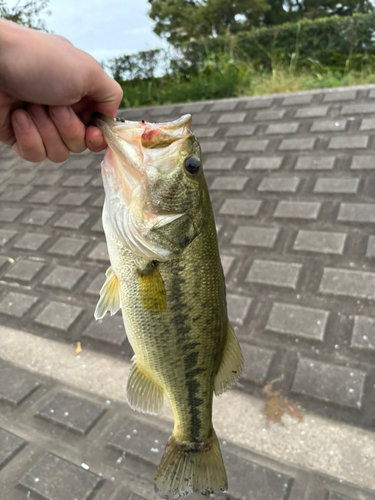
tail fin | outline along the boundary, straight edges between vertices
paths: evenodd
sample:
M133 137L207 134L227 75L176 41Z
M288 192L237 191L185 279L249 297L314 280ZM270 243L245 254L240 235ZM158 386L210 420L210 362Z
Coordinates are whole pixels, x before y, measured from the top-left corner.
M194 492L206 495L213 493L215 489L219 489L223 491L227 490L227 478L221 453L218 440L214 431L212 437L201 443L196 443L178 442L173 435L169 438L165 451L155 478L155 490L161 498L169 500L174 500Z

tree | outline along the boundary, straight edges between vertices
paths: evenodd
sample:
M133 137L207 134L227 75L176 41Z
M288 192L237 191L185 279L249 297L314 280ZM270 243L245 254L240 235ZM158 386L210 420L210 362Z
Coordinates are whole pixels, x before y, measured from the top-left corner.
M24 26L44 31L47 31L45 21L39 18L39 14L46 9L46 8L50 0L27 0L23 3L19 0L14 7L10 8L6 5L5 0L0 0L0 17ZM50 11L46 11L45 14L50 15Z

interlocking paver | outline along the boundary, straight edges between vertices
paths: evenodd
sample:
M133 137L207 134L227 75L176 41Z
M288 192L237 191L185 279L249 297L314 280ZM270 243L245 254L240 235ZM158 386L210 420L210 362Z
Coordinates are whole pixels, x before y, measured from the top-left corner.
M275 123L268 125L265 133L268 134L281 134L296 133L299 127L299 123L297 122L283 122L279 123Z
M254 134L257 127L256 125L242 125L240 126L235 126L229 127L226 133L226 136L229 137L248 136Z
M94 493L102 484L104 480L95 474L51 453L46 453L43 457L39 459L21 479L19 484L26 492L30 491L37 495L37 497L47 500L67 500L67 498L74 499L88 500L93 497Z
M340 101L355 100L356 98L356 92L355 90L352 90L348 91L332 92L324 94L323 102L333 102Z
M31 282L46 265L43 263L24 259L20 259L10 268L4 276L6 279L19 281L24 282Z
M273 99L266 98L264 99L250 100L246 102L245 108L248 109L253 109L269 107L272 105L273 101Z
M301 264L293 263L279 262L268 260L261 260L255 259L246 278L247 282L252 283L296 289L302 266Z
M321 203L317 202L288 201L279 201L274 213L274 217L281 218L285 218L308 219L313 220L317 219L321 207Z
M126 339L126 333L122 317L120 311L116 315L112 316L106 315L103 319L96 321L94 319L83 333L84 337L100 341L117 346L121 346Z
M248 181L248 177L230 177L220 176L222 177L215 178L213 183L211 185L211 190L225 190L242 191Z
M86 289L86 293L93 296L98 298L99 300L99 294L100 290L104 284L105 280L105 276L104 273L99 275L98 275L92 282L88 288Z
M53 254L69 257L73 257L77 256L82 249L86 246L87 240L78 239L74 238L63 237L58 239L58 241L49 249L48 253Z
M334 168L335 156L299 156L294 170L331 170Z
M323 274L319 289L321 293L347 296L350 297L375 299L375 273L332 268L324 268Z
M5 467L5 466L13 457L19 453L26 444L26 441L12 433L9 432L4 429L0 428L0 470Z
M83 187L91 180L91 176L89 175L72 175L65 181L61 184L65 187Z
M219 127L200 127L198 128L194 127L194 134L199 138L197 139L208 137L214 137L218 131L219 129ZM238 127L241 128L243 127Z
M16 220L20 215L22 212L23 214L23 209L9 208L7 207L0 210L0 222L12 222Z
M258 187L258 191L263 192L296 192L301 179L297 177L283 177L285 178L277 177L271 177L267 178L263 178L261 182Z
M217 153L222 152L226 145L226 141L222 140L220 141L201 141L201 149L203 153Z
M13 238L17 235L17 232L15 231L0 229L0 247L4 246Z
M328 106L308 106L310 107L301 108L296 111L295 116L295 117L299 118L303 118L320 117L326 116L327 113L329 108Z
M54 288L59 288L70 291L73 289L86 273L86 272L80 269L75 268L71 268L63 266L56 266L52 271L42 282L43 285L48 286Z
M108 252L106 243L102 242L101 242L89 253L88 258L94 260L102 261L104 262L108 262L109 260Z
M310 131L313 132L322 132L341 131L345 130L346 126L347 120L315 120L312 125Z
M0 365L0 400L10 404L14 406L18 406L23 403L26 399L40 387L40 383L15 367ZM1 445L0 447L0 454L1 452Z
M272 110L266 110L258 111L255 116L254 120L260 121L263 120L275 120L282 119L287 111L284 109L274 109Z
M38 411L37 416L45 420L58 425L81 435L86 435L101 417L105 412L105 408L88 400L66 392L59 392L48 404Z
M373 236L369 236L367 248L366 253L366 257L373 258L371 257L375 257L375 237Z
M42 175L37 177L35 181L33 182L34 186L52 186L58 183L61 178L62 180L63 174L61 173L54 173L52 174L48 174Z
M293 138L291 139L283 139L279 147L279 150L284 151L295 150L299 151L304 150L313 150L316 139L314 138Z
M323 342L327 323L329 316L329 311L294 305L281 303L274 303L266 325L266 329L277 332L295 336Z
M252 300L251 298L240 295L232 294L228 294L227 296L228 314L229 320L234 323L241 325L243 325L246 317L248 313L251 306Z
M375 157L373 156L353 156L350 168L353 170L370 169L375 169Z
M364 316L355 316L351 342L351 346L360 349L366 349L374 351L375 349L375 319L370 317Z
M67 212L62 215L54 224L55 228L56 227L68 229L80 229L81 227L86 221L90 216L89 214L85 213Z
M236 231L232 239L231 243L235 245L245 245L254 247L273 248L279 233L281 229L271 227L239 226Z
M360 129L358 129L362 131L371 130L375 129L375 118L364 118L363 120L362 118Z
M243 379L248 380L257 384L263 384L267 377L271 363L275 355L275 351L268 349L243 343L240 343L244 358L246 361L243 371L241 375L241 380Z
M338 221L359 222L367 223L371 223L375 222L375 204L344 203L343 202L340 206L337 218Z
M297 369L292 388L293 392L306 395L329 402L348 407L359 409L361 408L366 374L362 371L329 363L325 363L309 358L301 357L298 362Z
M357 149L366 148L369 140L369 136L357 135L351 135L347 136L340 136L332 137L329 142L328 147L330 149L335 149L339 150L348 149Z
M36 317L34 321L36 324L67 332L84 310L82 308L59 302L51 301Z
M259 211L260 207L261 207L262 201L258 200L240 199L227 199L221 207L219 211L220 214L233 215L256 216Z
M246 119L247 113L241 112L238 112L234 113L226 113L221 115L217 121L217 123L240 123L244 121Z
M346 495L331 491L329 493L328 500L354 500L353 497L350 497Z
M44 191L42 190L37 192L32 196L29 199L30 202L48 205L49 204L54 200L55 200L60 193L59 191L54 190L48 191Z
M235 259L235 257L230 255L221 255L221 261L223 269L224 274L227 278L227 276L229 273L233 263Z
M0 313L13 317L18 318L22 318L32 307L38 301L38 297L23 294L15 292L9 292L0 302Z
M6 188L6 190L2 193L1 198L2 201L6 201L17 202L23 201L26 196L29 195L32 190L30 187L25 187L23 188L17 189L15 190Z
M231 170L236 162L238 160L234 157L219 157L221 158L210 157L205 161L203 166L204 170Z
M358 178L329 178L318 178L314 187L313 191L316 193L332 193L353 194L357 193L359 187L360 179Z
M342 255L344 250L345 244L347 237L347 233L341 233L320 231L304 230L300 230L297 235L295 242L294 241L293 249L299 251L304 251L321 253Z
M235 151L244 152L242 151L259 152L264 152L268 146L269 142L268 140L256 139L250 139L246 140L240 140L235 148Z
M244 170L278 170L281 166L284 157L252 157L246 165Z
M341 114L351 114L374 113L375 111L375 103L359 103L357 104L349 104L343 105L341 110Z
M39 250L50 237L50 236L46 234L34 233L24 233L17 241L13 246L14 248L24 250L30 251L34 251Z
M84 204L86 200L90 197L90 194L86 193L78 193L73 192L75 193L69 193L64 196L58 203L58 205L76 206L80 206Z
M305 94L303 95L291 95L284 98L282 102L282 105L293 105L310 104L313 96L310 94Z
M22 219L22 223L26 224L42 226L53 217L55 213L51 211L45 210L32 210L27 216Z
M222 111L232 111L237 107L238 103L235 99L231 101L220 101L213 104L210 110L211 112Z

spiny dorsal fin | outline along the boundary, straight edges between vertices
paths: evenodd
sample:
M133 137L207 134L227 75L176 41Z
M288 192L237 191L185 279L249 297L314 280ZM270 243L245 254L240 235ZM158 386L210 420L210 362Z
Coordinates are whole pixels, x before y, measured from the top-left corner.
M133 362L129 375L127 385L127 400L130 406L135 410L143 413L156 414L161 412L163 405L163 391L160 386L156 384L140 365L136 361L135 355L132 360Z
M239 343L229 322L228 322L226 342L220 366L215 378L214 385L214 390L216 395L219 395L224 392L237 381L240 376L243 366L243 357Z
M120 291L120 287L119 282L116 276L113 272L111 265L106 272L106 280L103 286L100 291L100 297L97 305L95 311L94 316L96 320L103 318L107 311L108 311L113 315L120 309L121 305Z

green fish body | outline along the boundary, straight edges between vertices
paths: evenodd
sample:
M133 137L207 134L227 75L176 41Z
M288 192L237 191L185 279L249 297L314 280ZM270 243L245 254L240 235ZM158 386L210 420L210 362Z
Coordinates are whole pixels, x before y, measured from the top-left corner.
M213 393L220 394L239 378L243 362L240 347L227 318L224 278L218 248L214 219L207 187L200 163L200 147L190 130L191 119L189 115L168 124L155 124L127 122L123 125L103 118L96 120L107 140L110 152L103 162L103 176L106 192L103 220L111 263L95 315L97 319L109 311L113 314L121 307L128 337L135 353L127 385L127 400L134 410L154 414L161 413L164 393L172 408L175 424L155 479L155 488L162 498L175 499L193 492L207 494L227 487L227 480L218 442L212 423ZM118 176L120 169L128 169L124 179Z

